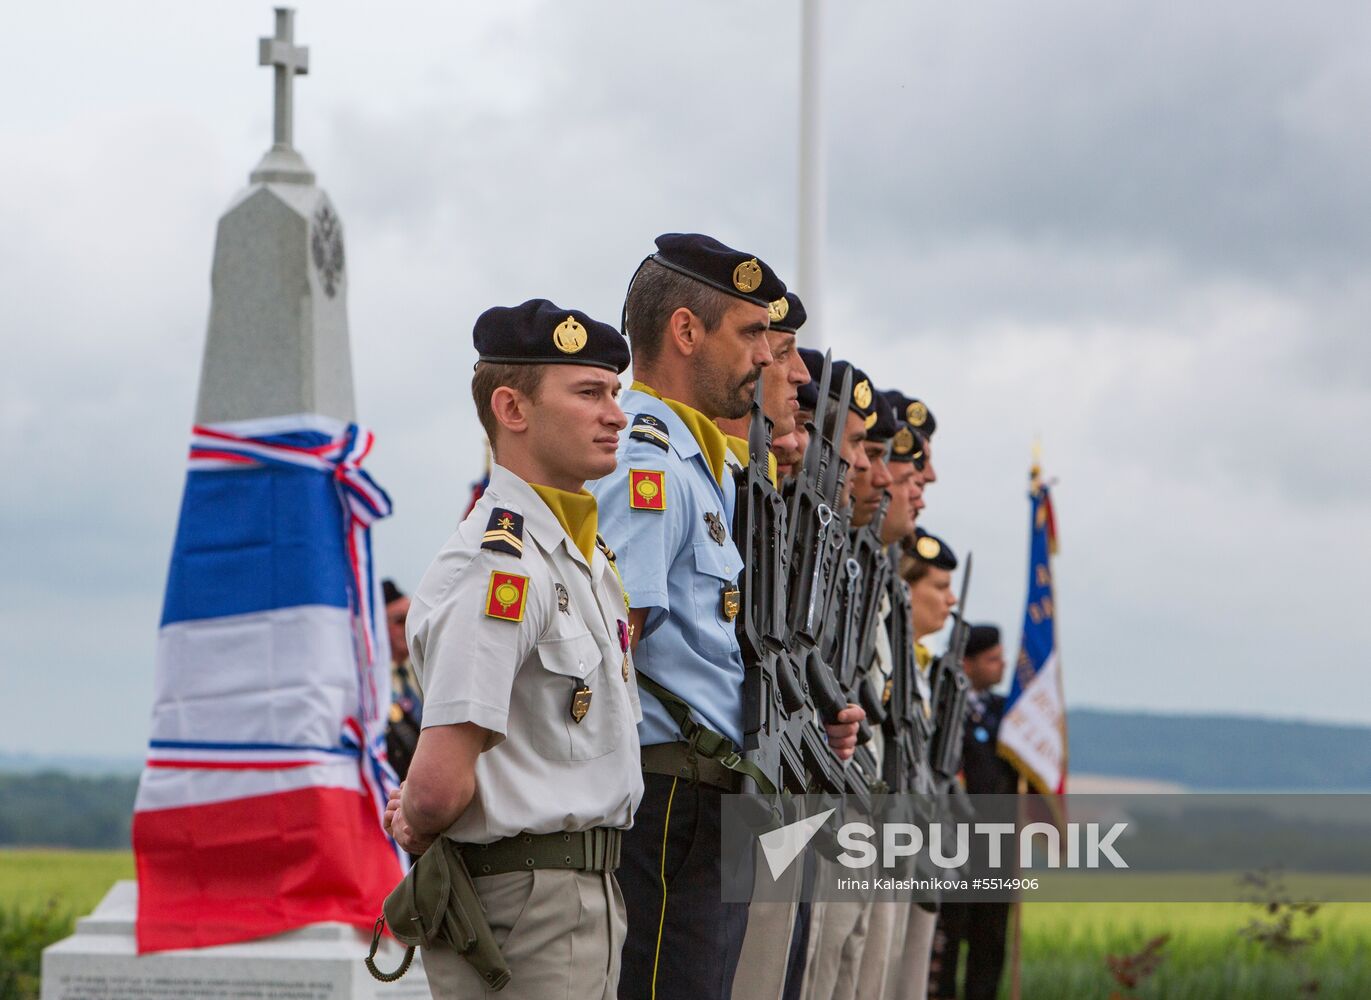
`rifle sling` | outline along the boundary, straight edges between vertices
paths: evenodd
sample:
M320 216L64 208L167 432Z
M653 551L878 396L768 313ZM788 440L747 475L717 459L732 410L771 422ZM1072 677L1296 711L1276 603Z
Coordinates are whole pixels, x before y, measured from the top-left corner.
M731 739L700 724L692 717L690 707L686 702L638 670L637 675L638 684L660 701L679 729L687 746L687 759L690 765L690 779L699 782L700 771L695 758L713 761L727 770L752 779L761 795L775 795L777 790L773 782L756 764L742 756Z

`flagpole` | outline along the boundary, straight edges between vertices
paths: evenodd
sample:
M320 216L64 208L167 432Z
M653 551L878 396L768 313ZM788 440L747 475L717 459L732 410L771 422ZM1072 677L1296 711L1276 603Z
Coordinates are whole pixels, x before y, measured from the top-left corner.
M827 216L825 147L823 105L822 42L823 0L802 0L801 31L798 201L797 292L804 301L808 320L805 336L806 345L819 349L823 348L827 333L823 282Z
M1021 1000L1021 973L1023 902L1021 891L1015 898L1012 906L1014 927L1011 945L1011 965L1010 1000ZM1017 826L1022 829L1024 817L1024 798L1027 792L1027 781L1021 772L1018 777L1016 809Z

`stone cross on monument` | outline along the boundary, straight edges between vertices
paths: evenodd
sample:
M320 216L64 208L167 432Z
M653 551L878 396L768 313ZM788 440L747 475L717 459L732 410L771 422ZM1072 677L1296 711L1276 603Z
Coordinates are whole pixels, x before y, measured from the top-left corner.
M275 36L259 40L259 65L274 67L275 113L273 143L250 174L250 187L239 193L219 223L212 274L212 303L196 413L197 424L307 413L351 421L355 415L346 306L346 277L342 225L327 195L314 185L315 176L293 144L293 80L308 69L308 48L294 44L293 10L277 7Z

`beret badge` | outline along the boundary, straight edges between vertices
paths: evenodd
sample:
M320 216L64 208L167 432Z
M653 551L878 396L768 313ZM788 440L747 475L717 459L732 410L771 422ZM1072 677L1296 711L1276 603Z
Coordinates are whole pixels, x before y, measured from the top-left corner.
M553 341L558 350L566 354L575 354L584 348L588 340L588 334L585 327L570 315L553 330Z
M915 444L913 432L907 427L901 427L894 436L892 443L892 448L895 453L901 455L907 455L913 452Z
M777 323L783 321L789 313L789 302L784 296L771 302L768 307L768 313L771 323Z
M916 543L916 551L918 556L926 560L932 560L937 558L941 551L941 544L935 539L928 536L921 536Z
M924 425L928 417L928 411L926 406L920 401L913 401L908 405L906 413L908 423L915 427L920 427Z
M864 379L854 386L852 392L852 398L857 407L864 410L871 406L873 399L873 393L871 385L868 380Z
M763 279L763 272L756 258L752 258L737 265L733 271L732 280L735 288L746 295L759 287Z

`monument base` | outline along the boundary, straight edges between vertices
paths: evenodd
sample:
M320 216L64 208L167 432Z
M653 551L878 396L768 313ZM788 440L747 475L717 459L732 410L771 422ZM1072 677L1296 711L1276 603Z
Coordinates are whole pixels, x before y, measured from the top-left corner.
M280 935L231 945L137 955L135 940L137 885L134 881L117 882L91 915L78 920L75 934L43 950L41 1000L373 1000L427 1000L430 994L419 955L403 978L393 983L380 983L362 965L371 937L349 925L333 922L316 924ZM377 955L377 965L384 971L394 970L402 959L404 948L387 937Z

